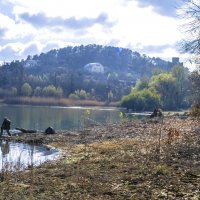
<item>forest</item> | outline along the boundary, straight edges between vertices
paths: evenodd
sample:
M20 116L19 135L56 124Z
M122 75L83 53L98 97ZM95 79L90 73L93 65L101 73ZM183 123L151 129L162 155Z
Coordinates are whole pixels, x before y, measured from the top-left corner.
M147 110L152 108L147 105L159 105L166 109L177 109L187 107L190 103L188 92L190 88L188 82L188 70L180 63L178 57L170 62L155 57L151 58L145 55L141 55L128 49L116 47L96 45L92 45L69 47L58 49L54 49L46 53L42 53L39 55L30 55L24 60L16 60L9 63L4 63L0 68L0 98L25 97L42 97L65 98L76 100L90 100L112 102L119 102L122 98L122 105L129 109L138 110ZM131 98L132 103L128 103Z

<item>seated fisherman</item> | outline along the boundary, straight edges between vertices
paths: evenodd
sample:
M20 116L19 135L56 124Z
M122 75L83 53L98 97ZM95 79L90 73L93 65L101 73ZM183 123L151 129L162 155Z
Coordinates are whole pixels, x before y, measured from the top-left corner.
M162 113L161 109L157 108L155 108L153 112L150 116L150 118L159 117L163 117L163 113Z
M158 109L157 112L158 117L163 117L163 114L161 109Z
M153 112L150 116L150 118L157 117L158 115L158 109L156 107Z

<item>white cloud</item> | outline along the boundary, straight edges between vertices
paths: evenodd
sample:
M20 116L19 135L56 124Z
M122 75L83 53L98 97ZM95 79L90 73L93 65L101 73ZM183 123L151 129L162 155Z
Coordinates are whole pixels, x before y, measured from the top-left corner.
M97 44L118 46L132 49L133 50L141 50L141 53L148 53L149 57L152 55L158 57L167 58L174 56L178 56L179 54L174 47L176 42L180 40L182 36L178 30L179 18L167 17L160 12L158 12L159 1L154 2L151 6L151 1L149 0L147 6L139 7L138 0L94 0L50 0L31 0L27 1L23 0L9 0L4 2L4 8L9 1L9 7L13 6L12 11L10 11L14 17L11 18L0 13L0 22L1 20L0 30L2 30L4 40L0 43L1 49L5 49L9 45L13 50L13 56L16 57L17 52L20 58L23 56L27 56L26 53L46 51L52 47L58 48L67 45L92 44L90 43ZM88 26L84 26L79 30L64 26L64 22L69 22L69 19L72 19L78 23L83 22L90 22ZM22 20L22 16L26 17L30 20L33 20L32 16L42 17L43 21L43 25L39 20L36 28L26 20ZM164 49L160 52L155 52L156 48L152 48L152 52L150 52L150 47L147 52L144 48L153 46L157 47L162 46ZM106 17L104 23L95 23L102 14ZM59 26L54 26L57 19L58 21ZM46 26L47 21L52 27ZM5 59L12 59L10 55L9 58L5 56ZM16 45L18 49L16 52ZM169 5L167 8L170 9Z
M14 25L14 21L7 16L4 15L0 13L0 20L1 22L0 27L3 28L9 28L13 26Z
M16 59L20 56L20 51L24 48L21 46L24 46L20 43L13 43L15 44L10 43L2 47L0 47L0 59L1 61L5 61L9 60L10 61Z

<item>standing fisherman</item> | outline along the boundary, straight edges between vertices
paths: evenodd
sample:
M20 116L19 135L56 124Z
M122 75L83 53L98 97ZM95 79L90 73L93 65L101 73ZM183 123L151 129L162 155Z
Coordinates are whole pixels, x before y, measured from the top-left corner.
M3 122L1 126L1 132L0 136L2 136L3 132L3 130L6 130L9 136L11 136L10 131L10 127L11 121L6 117L5 117Z

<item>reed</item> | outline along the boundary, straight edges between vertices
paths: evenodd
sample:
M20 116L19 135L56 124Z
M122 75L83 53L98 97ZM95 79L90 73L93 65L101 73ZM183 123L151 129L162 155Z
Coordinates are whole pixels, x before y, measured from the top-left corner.
M9 104L16 104L35 105L39 105L56 106L118 106L120 105L116 102L107 103L107 102L91 100L73 100L65 98L53 98L35 97L14 97L5 99L4 100L3 102Z

